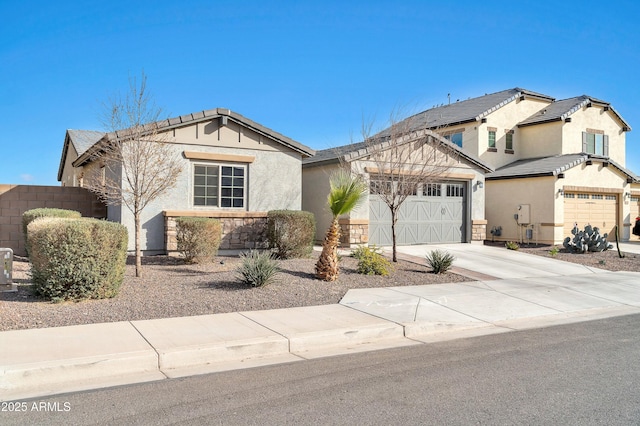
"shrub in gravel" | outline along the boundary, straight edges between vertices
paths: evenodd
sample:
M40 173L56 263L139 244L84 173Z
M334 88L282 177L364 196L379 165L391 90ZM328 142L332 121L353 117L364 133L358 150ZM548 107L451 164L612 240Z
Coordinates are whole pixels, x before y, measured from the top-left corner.
M520 247L518 243L513 241L509 241L505 243L505 247L510 250L514 250L515 251L519 250Z
M368 275L381 275L385 276L388 275L391 268L390 262L381 254L380 249L375 246L369 246L361 245L352 251L351 255L358 260L357 269L357 273Z
M435 274L439 274L448 271L451 267L455 258L454 256L449 253L445 251L436 249L432 251L426 255L426 259L428 266L430 266Z
M23 233L25 240L27 254L29 251L29 246L27 236L27 228L30 223L36 219L43 217L77 218L81 218L81 214L79 212L72 210L61 209L53 208L38 208L25 211L22 216L22 223Z
M108 298L116 296L123 280L126 263L128 236L126 227L120 224L90 218L72 219L43 217L28 224L28 232L31 249L30 259L32 280L37 294L54 301Z
M222 223L218 220L209 218L187 217L176 217L177 244L177 248L184 257L186 263L207 263L212 262L218 251L222 236Z
M238 277L242 283L256 287L264 286L274 281L276 276L279 271L279 265L272 252L264 251L252 250L248 253L244 253L240 255L241 261L236 270Z
M269 247L273 249L276 257L283 259L309 257L312 252L316 229L314 215L306 211L280 210L273 210L268 212L267 231L269 243Z

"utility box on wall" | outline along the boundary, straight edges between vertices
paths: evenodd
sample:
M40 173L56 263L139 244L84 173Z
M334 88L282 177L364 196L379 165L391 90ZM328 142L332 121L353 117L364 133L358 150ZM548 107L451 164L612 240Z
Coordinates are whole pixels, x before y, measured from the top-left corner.
M520 225L527 225L531 223L530 216L530 205L528 204L523 204L518 206L517 215L517 223Z

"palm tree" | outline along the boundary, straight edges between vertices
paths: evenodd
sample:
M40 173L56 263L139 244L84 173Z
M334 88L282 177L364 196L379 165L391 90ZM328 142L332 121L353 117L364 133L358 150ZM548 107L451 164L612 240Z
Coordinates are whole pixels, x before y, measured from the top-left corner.
M366 183L361 176L353 175L347 170L342 169L330 176L330 192L328 198L328 205L333 217L332 222L328 230L324 240L322 252L315 268L317 278L327 281L333 281L337 279L339 272L337 250L340 239L340 227L338 221L339 216L349 213L351 211L365 200L365 195L368 189Z

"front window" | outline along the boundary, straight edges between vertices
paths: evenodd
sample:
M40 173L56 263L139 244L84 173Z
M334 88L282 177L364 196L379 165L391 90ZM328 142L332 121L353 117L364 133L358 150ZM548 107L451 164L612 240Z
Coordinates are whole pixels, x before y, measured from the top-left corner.
M208 165L200 164L194 166L194 177L193 200L194 206L204 206L226 208L243 208L245 204L245 166L235 165Z
M463 136L462 132L459 132L450 134L444 136L444 138L450 141L460 147L462 147L463 140Z

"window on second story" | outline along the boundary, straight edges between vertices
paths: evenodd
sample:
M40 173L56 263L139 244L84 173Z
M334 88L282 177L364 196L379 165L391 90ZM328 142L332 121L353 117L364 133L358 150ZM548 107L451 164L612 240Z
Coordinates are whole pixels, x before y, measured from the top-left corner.
M586 153L608 157L609 153L609 147L608 136L603 134L603 132L587 131L589 132L583 132L582 137L582 151Z
M488 135L488 148L492 148L495 149L496 147L496 131L494 130L489 130Z
M513 151L513 131L508 131L505 136L506 146L505 144L505 149L508 151Z
M453 133L445 135L444 134L444 138L450 141L460 147L462 147L463 140L463 136L462 132L456 132L458 133Z

